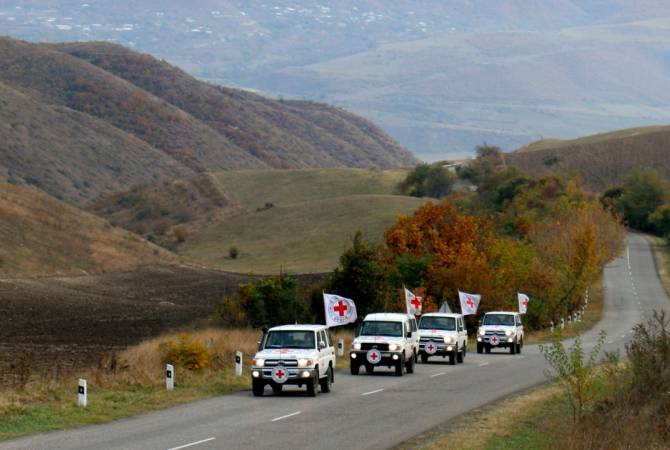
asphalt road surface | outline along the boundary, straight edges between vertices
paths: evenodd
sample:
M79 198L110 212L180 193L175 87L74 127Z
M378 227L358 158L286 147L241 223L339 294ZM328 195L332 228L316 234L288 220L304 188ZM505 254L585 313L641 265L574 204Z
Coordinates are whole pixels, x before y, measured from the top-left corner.
M45 434L2 443L0 449L48 448L53 449L241 449L266 448L275 450L288 449L387 448L408 440L424 431L449 422L463 413L545 381L544 371L547 366L537 347L528 345L521 355L510 355L506 350L485 354L468 353L463 365L450 366L443 363L418 364L415 374L396 377L389 372L355 376L342 371L337 373L332 392L311 398L291 388L279 396L273 396L266 386L266 397L254 398L249 391L218 397L107 424ZM669 308L670 302L658 278L650 247L641 236L628 235L629 244L623 254L604 269L606 303L602 322L584 337L585 348L591 348L601 328L607 331L607 349L621 348L631 336L633 326L646 318L653 309Z

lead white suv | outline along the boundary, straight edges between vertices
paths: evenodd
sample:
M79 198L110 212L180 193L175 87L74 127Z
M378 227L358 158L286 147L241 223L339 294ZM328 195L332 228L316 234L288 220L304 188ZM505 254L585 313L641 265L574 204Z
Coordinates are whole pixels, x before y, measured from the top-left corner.
M419 346L419 352L422 363L426 363L430 357L435 356L449 357L449 364L454 365L457 363L462 363L466 355L468 338L462 314L453 313L427 313L422 316L418 324L420 341Z
M363 321L352 344L350 355L350 370L352 375L358 375L361 366L365 366L366 372L372 373L376 367L385 366L389 368L395 368L395 374L402 377L404 370L413 374L419 346L416 319L410 315L398 313L376 313L367 315Z
M524 337L524 330L519 313L509 312L487 312L481 320L477 335L477 353L483 352L490 353L492 348L510 348L510 354L521 353Z
M334 346L328 328L323 325L284 325L269 329L263 336L259 345L259 349L252 362L251 374L252 378L252 391L254 396L263 396L265 385L270 385L276 394L280 393L284 385L305 385L308 396L316 396L319 384L322 392L330 392L331 386L334 381L334 369L336 365Z

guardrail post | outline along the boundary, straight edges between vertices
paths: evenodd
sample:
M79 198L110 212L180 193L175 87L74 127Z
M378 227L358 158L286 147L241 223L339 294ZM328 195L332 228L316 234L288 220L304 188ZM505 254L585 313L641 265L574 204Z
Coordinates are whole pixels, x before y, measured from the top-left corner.
M87 381L84 379L79 379L78 384L78 405L81 407L86 407L87 405Z
M338 356L342 357L343 355L344 357L344 339L342 338L340 338L338 342Z
M174 370L174 366L170 364L166 364L166 389L169 390L173 390L174 388L174 379L175 375Z
M239 351L236 352L235 361L235 371L237 377L242 376L243 366L243 353Z

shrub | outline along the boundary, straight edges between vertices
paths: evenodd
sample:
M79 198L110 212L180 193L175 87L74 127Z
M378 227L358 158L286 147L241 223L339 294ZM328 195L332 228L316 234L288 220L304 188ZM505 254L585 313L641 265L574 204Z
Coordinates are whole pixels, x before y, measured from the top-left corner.
M238 250L236 246L231 246L229 249L228 253L230 258L233 259L237 259L238 255Z
M664 395L670 391L670 320L665 311L654 311L653 317L645 324L638 324L634 329L634 336L632 340L626 347L633 378L632 385L636 395L634 397L642 401Z
M211 353L203 343L192 339L187 333L180 334L177 342L171 340L159 345L163 363L168 363L191 370L199 370L207 367L212 357Z

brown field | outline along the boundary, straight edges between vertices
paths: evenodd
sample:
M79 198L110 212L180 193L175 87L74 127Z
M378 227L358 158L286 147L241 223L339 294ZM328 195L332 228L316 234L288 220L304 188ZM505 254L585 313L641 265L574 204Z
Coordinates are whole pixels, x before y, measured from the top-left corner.
M208 324L215 307L242 282L249 280L248 276L209 270L181 267L151 267L132 271L80 277L0 280L0 313L3 318L3 325L0 329L0 382L21 382L21 377L32 376L51 377L78 369L98 365L112 353L161 334ZM299 278L305 285L319 279L320 275Z

